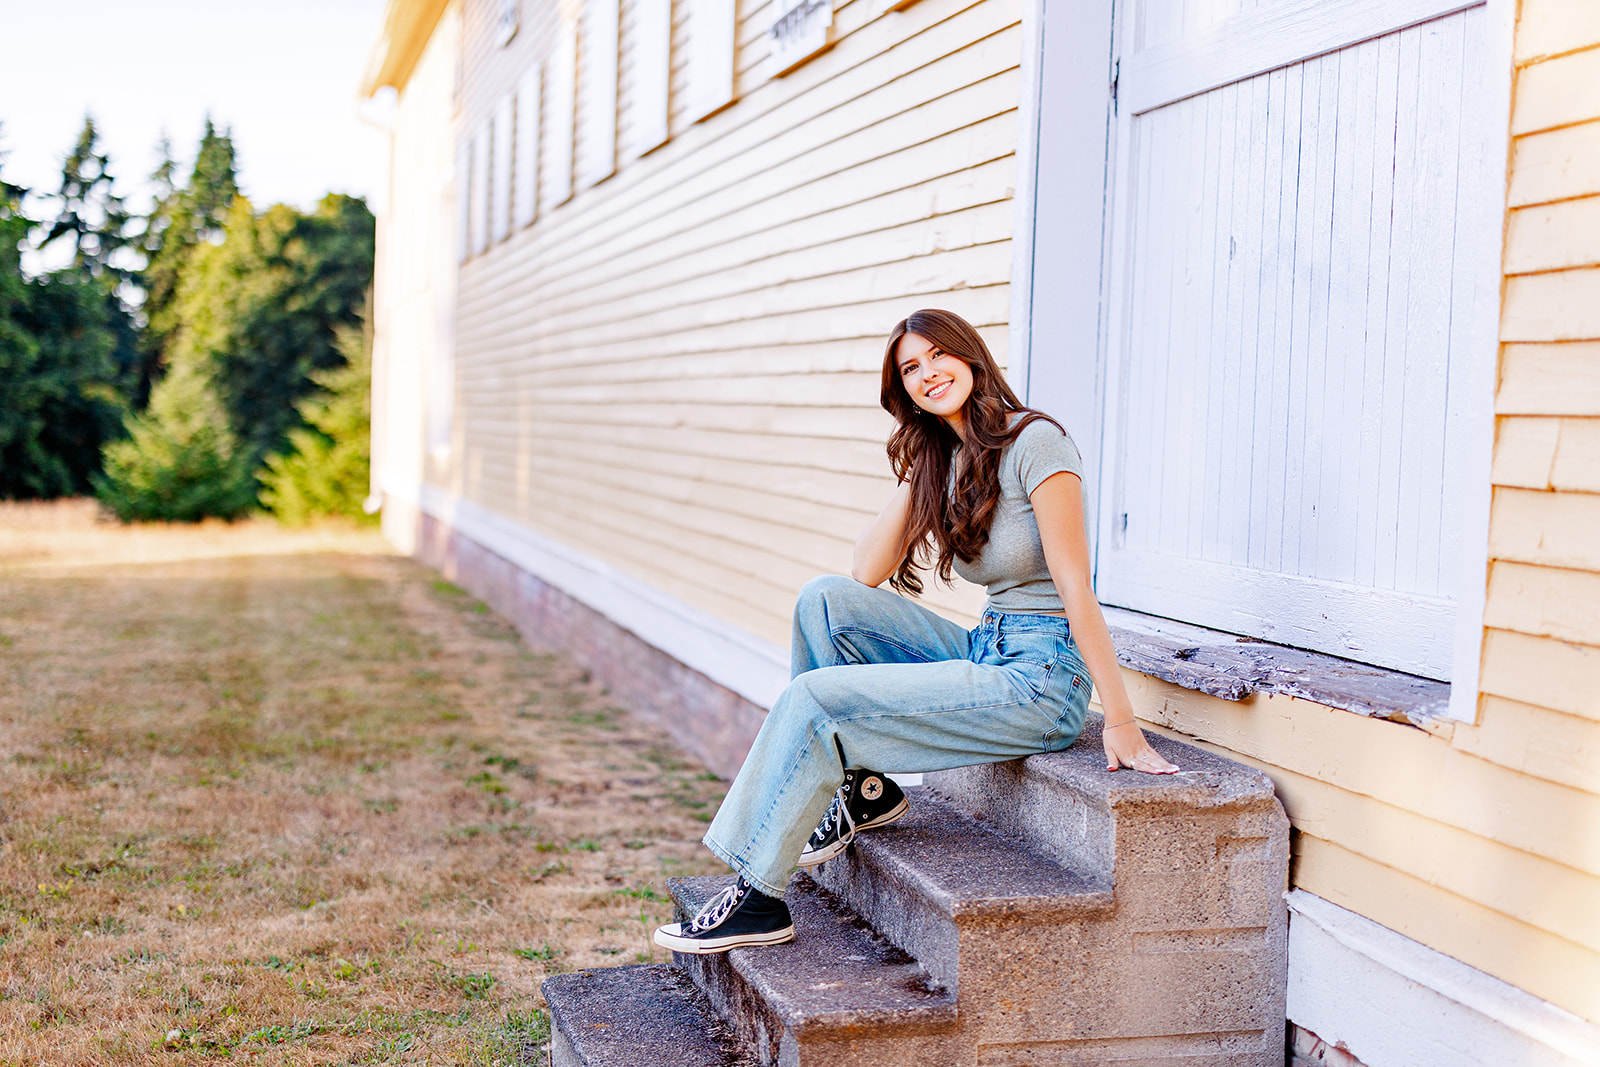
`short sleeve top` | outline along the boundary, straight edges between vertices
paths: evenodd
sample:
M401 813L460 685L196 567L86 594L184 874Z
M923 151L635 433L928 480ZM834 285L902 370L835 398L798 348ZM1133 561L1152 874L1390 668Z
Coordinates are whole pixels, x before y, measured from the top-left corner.
M1003 451L998 471L1000 493L986 545L973 561L954 560L954 569L963 579L987 587L989 609L1002 612L1031 613L1057 613L1064 609L1047 567L1030 493L1051 476L1064 471L1083 478L1082 458L1071 437L1047 420L1038 419L1028 424Z

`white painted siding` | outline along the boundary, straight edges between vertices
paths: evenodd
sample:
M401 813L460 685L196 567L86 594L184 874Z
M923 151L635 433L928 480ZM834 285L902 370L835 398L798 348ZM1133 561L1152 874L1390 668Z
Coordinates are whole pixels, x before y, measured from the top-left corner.
M975 321L1004 360L1019 33L1016 3L927 0L892 16L856 0L837 9L837 46L783 79L764 81L769 11L747 12L739 25L739 103L697 123L684 110L691 21L676 15L670 140L560 204L557 126L573 105L557 100L566 41L553 9L529 8L514 46L498 53L473 40L474 8L467 7L469 72L461 121L470 125L541 60L545 65L540 211L535 222L463 267L456 453L429 469L432 483L601 559L697 607L773 641L785 641L794 591L815 573L847 570L852 540L892 490L882 446L889 422L876 403L883 337L898 318L920 306L948 306ZM621 133L661 96L625 67L617 106ZM960 614L973 612L980 599L970 587L933 592L930 601ZM623 4L623 56L637 56L642 42L627 40L634 3Z
M454 394L453 363L457 261L465 255L468 230L466 213L470 147L454 125L453 89L460 38L460 15L451 11L441 21L396 104L389 211L380 221L374 308L373 450L375 474L384 490L409 494L425 475L424 455L429 446L448 442Z

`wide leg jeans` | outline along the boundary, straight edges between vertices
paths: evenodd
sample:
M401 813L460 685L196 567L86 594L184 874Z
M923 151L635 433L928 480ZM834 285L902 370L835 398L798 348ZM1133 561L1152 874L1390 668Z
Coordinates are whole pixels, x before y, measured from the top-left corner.
M796 604L792 650L793 680L775 702L703 842L763 893L782 897L795 862L850 767L867 767L887 773L933 771L1065 749L1080 733L1090 694L1090 679L1064 616L990 612L970 632L904 597L835 575L808 582Z

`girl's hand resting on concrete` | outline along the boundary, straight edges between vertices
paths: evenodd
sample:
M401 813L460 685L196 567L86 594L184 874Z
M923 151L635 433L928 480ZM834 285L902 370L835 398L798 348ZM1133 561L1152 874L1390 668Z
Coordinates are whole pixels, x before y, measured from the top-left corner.
M1153 749L1131 716L1113 726L1108 725L1103 731L1103 743L1109 771L1115 771L1122 767L1153 774L1165 774L1178 772L1179 768L1168 761Z

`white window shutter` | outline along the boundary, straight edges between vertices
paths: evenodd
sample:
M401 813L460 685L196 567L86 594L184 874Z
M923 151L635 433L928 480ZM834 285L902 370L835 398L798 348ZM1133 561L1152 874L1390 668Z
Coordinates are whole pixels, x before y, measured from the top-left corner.
M456 213L456 228L457 262L464 263L471 255L470 226L471 184L471 140L464 140L457 145L454 189Z
M583 34L583 53L584 131L579 141L582 156L578 168L579 187L588 188L615 172L616 156L619 34L619 0L586 0Z
M635 35L632 51L635 125L633 142L628 149L629 158L637 158L664 143L669 138L669 102L672 14L672 0L637 0Z
M512 147L513 127L513 98L508 94L498 102L492 121L491 228L492 240L497 243L506 239L510 235L511 212Z
M1324 52L1325 41L1300 44L1304 22L1263 38L1291 61L1260 73L1247 53L1217 44L1177 7L1142 30L1153 44L1123 55L1112 296L1098 591L1107 603L1431 677L1451 677L1460 488L1450 485L1452 365L1467 357L1454 310L1469 305L1474 266L1465 253L1459 169L1480 133L1471 121L1483 39L1481 6L1375 35L1350 21L1329 19L1352 43ZM1336 0L1351 13L1394 19L1388 6ZM1228 74L1230 62L1240 76L1196 93Z
M519 229L531 224L536 217L538 206L538 172L541 96L541 66L537 64L521 79L516 92L513 180L513 225Z
M470 227L472 254L477 255L486 251L488 244L488 227L490 180L491 131L489 120L484 119L477 125L472 142Z
M691 121L699 121L731 103L734 97L735 30L736 0L687 0L690 4L688 110Z
M574 133L576 97L576 34L572 24L564 23L560 28L546 66L543 172L543 188L540 200L545 209L556 207L572 196Z

